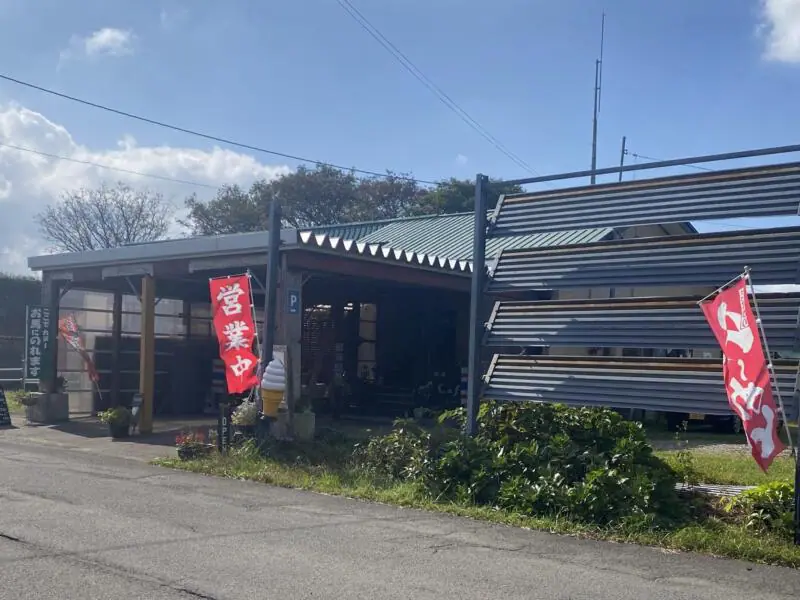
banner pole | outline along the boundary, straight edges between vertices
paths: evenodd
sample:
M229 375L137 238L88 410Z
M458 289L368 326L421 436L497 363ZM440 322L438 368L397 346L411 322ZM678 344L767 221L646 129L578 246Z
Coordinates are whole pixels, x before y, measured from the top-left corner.
M253 290L253 282L254 276L248 267L246 274L248 278L252 318L254 326L254 337L259 359L258 365L256 370L258 381L255 387L251 388L248 394L248 399L256 404L258 398L258 392L263 371L261 359L262 353L262 347L260 342L256 311Z
M751 275L751 271L749 267L745 267L744 275L749 289L748 291L752 294L757 326L762 339L767 360L767 365L770 375L772 384L776 394L787 439L787 442L795 459L797 469L798 454L793 444L788 421L788 415L786 414L781 392L774 366L768 340L764 330L756 294L754 288Z
M788 422L788 415L786 414L772 359L766 334L763 327L756 293L753 285L750 268L745 266L745 275L749 290L752 294L757 323L767 357L767 364L777 396L780 408L788 443L795 460L795 472L793 496L794 512L794 546L800 546L800 467L798 447L793 445Z
M723 291L743 278L747 278L747 266L745 271L716 289L701 299L697 301L697 305L702 304L712 297L719 293Z
M259 359L261 356L261 345L259 335L256 311L254 299L253 288L252 283L253 275L249 269L246 272L246 274L250 283L249 290L251 307L251 311L253 322L255 327L254 331L254 335L257 351L258 349Z

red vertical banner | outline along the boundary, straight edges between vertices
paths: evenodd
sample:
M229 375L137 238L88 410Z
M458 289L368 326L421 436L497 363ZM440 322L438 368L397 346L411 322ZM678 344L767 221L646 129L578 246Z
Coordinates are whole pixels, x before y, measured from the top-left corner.
M209 280L213 322L220 349L220 357L225 364L228 393L242 393L257 385L258 381L255 371L258 360L252 349L256 333L251 299L249 278L246 274Z
M65 342L68 345L78 352L85 364L90 378L93 382L98 383L100 378L94 363L85 346L81 332L78 326L74 315L67 315L59 320L58 326L59 334Z
M717 294L713 300L701 303L701 307L712 330L723 351L723 377L730 407L741 420L753 457L765 473L775 458L785 449L777 430L779 415L773 396L769 368L759 334L759 330L749 299L746 280L742 278L737 283Z

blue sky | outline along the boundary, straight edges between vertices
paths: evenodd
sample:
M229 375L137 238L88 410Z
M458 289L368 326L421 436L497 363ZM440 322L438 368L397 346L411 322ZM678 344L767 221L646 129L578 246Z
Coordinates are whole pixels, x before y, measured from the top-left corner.
M800 122L800 41L800 2L796 0L604 0L493 0L352 0L355 6L434 81L501 142L540 172L546 173L587 168L590 158L592 91L601 12L607 12L604 85L599 144L599 166L618 163L620 139L626 134L631 153L666 158L795 143ZM473 177L476 172L508 178L528 175L447 109L333 1L175 0L136 2L113 0L0 0L2 73L161 120L285 152L367 169L413 172L418 178ZM80 151L101 157L131 135L136 146L212 150L213 143L139 123L1 82L0 105L22 107L63 128ZM9 128L0 141L43 148L50 134L25 126L26 139L13 138ZM106 35L107 46L87 45L88 38L105 28L127 34L125 41ZM290 161L253 154L259 164L297 166ZM203 182L227 177L224 169Z

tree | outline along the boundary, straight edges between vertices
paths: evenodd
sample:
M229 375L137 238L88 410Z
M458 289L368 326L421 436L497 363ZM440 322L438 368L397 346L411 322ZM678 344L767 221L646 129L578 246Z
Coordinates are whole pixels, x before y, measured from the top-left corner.
M475 182L470 180L462 180L451 178L440 182L423 197L420 207L420 212L430 214L447 214L473 211L475 198ZM488 188L488 208L494 208L500 195L520 193L524 190L518 185L509 185L500 180L490 180Z
M267 201L264 196L265 182L256 182L249 191L244 191L238 186L225 186L220 189L213 200L206 202L199 201L194 194L186 200L186 207L189 211L187 219L181 222L185 226L191 229L195 235L205 235L224 234L253 231L264 231L267 227Z
M61 201L49 206L35 217L42 234L51 243L54 250L72 252L104 249L135 243L155 241L166 237L172 220L173 208L164 201L162 194L145 190L136 190L121 182L114 187L104 184L94 189L83 188L63 194Z
M353 172L321 165L311 169L302 166L294 172L270 181L257 181L247 192L236 186L224 186L211 201L204 202L193 196L185 200L189 215L184 223L197 235L209 235L262 230L266 228L270 202L277 197L281 202L282 220L286 225L302 229L322 225L394 218L419 214L419 203L426 192L409 176L388 172L384 178L358 179Z
M266 229L270 201L277 197L281 204L283 224L301 229L333 224L392 219L420 215L468 212L474 210L474 182L452 178L430 188L423 187L410 176L389 171L382 177L360 179L352 172L324 165L313 168L301 167L294 172L270 181L257 181L247 192L236 186L223 187L211 201L203 202L192 196L185 202L190 215L184 223L197 235L209 235L262 230ZM510 186L498 180L489 183L489 203L493 208L499 194L518 193L523 190L518 186Z

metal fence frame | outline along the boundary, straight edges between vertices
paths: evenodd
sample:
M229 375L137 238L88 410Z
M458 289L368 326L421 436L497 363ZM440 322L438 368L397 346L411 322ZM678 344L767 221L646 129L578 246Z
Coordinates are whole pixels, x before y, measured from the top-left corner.
M476 419L481 396L485 383L481 366L481 351L486 333L481 314L486 292L527 291L546 288L539 279L550 276L549 288L560 287L541 259L549 257L551 265L561 263L563 279L577 272L581 253L596 252L603 246L617 250L618 256L637 247L642 250L640 276L659 262L646 257L656 247L666 248L667 238L638 239L536 251L517 250L502 252L490 273L486 271L486 240L555 228L559 230L598 225L591 211L580 213L579 218L565 218L563 225L558 223L557 210L565 210L602 193L601 222L607 226L631 226L719 217L751 216L746 203L755 197L768 198L767 206L755 211L759 216L791 214L798 202L790 199L795 192L794 170L799 164L779 164L698 175L683 176L568 189L505 198L501 196L490 219L486 219L487 207L488 178L482 174L476 175L475 194L475 218L470 317L467 406L467 433L474 434L477 430ZM794 245L800 238L800 227L768 235L786 236L791 247L764 249L766 231L740 236L718 252L718 272L710 271L702 274L715 279L694 279L708 285L718 279L720 284L737 274L729 270L732 265L743 268L753 254L742 253L740 244L745 238L763 251L759 270L753 270L758 284L799 283L800 269L800 244ZM506 181L506 183L524 185L713 162L769 156L800 152L800 145L792 145L566 173ZM498 285L495 281L507 272L508 258L515 257L526 263L530 276L515 285ZM641 191L649 184L649 191L672 189L677 198L661 195L662 205L648 199L643 207L640 192L638 207L630 193L615 203L612 193L623 194L635 189ZM707 247L727 234L698 234L694 236L678 236L695 242L684 242L685 246ZM673 284L691 263L674 259L661 273L671 278L668 284ZM733 208L725 209L720 181L737 187ZM710 208L690 207L710 194L716 199ZM772 177L772 181L760 189L740 179L748 176L762 182ZM510 205L519 213L510 221L503 214L503 207ZM596 277L595 286L614 282L612 277ZM775 173L789 173L788 179L776 184ZM573 281L572 287L587 287L591 281ZM539 205L529 209L518 209L526 202ZM795 384L794 407L800 402ZM686 185L694 186L692 193L685 195ZM597 265L601 270L603 261L613 257L605 256ZM616 278L621 279L627 269L623 268ZM772 269L777 257L781 267ZM650 280L637 285L653 285ZM800 312L795 327L800 326Z

